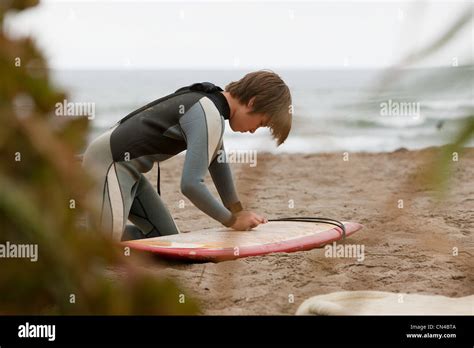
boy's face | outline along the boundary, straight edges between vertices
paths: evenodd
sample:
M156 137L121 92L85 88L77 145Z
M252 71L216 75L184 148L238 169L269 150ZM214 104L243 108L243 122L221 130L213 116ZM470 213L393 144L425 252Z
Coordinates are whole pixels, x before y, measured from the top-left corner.
M231 129L235 132L247 132L254 133L257 129L261 127L265 127L268 125L269 117L263 114L255 113L251 114L253 102L254 99L252 98L247 105L239 104L235 111L234 115L229 121Z

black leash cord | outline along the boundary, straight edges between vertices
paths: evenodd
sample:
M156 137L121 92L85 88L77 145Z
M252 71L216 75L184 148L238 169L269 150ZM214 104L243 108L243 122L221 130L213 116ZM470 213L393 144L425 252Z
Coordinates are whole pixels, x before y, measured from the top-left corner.
M345 227L343 223L337 220L329 218L319 217L282 217L284 218L270 219L267 221L293 221L304 222L321 223L325 223L333 225L340 228L341 229L343 234L342 239L345 239L346 235L346 231Z

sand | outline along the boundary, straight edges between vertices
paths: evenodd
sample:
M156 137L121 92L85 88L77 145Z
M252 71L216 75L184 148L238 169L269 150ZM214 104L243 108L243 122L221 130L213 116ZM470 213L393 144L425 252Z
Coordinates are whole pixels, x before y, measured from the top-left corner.
M416 171L427 166L437 149L432 148L419 151L400 150L392 153L366 154L362 153L350 154L349 161L343 161L343 154L283 154L279 155L259 154L257 166L252 168L247 164L232 164L236 185L244 207L272 218L287 216L321 216L364 223L364 229L347 239L346 243L364 245L365 258L362 263L353 258L327 258L323 249L292 253L281 253L217 263L190 264L156 260L145 267L154 274L174 278L188 294L197 300L204 314L227 315L259 315L294 314L299 305L310 296L345 290L372 290L441 295L452 297L468 296L474 293L472 256L474 252L472 236L474 229L474 148L467 149L454 164L447 193L440 202L431 188L414 181ZM161 164L161 187L162 195L182 232L220 225L193 206L179 191L180 178L184 156L178 156ZM209 176L206 181L212 192L217 195ZM155 183L155 174L149 174L150 179ZM289 209L291 199L295 206ZM403 208L398 208L402 198Z

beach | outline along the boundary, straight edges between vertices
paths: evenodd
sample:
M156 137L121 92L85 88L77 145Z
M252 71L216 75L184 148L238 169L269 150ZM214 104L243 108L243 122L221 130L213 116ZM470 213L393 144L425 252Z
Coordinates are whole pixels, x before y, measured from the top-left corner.
M218 345L227 341L314 346L314 342L335 345L383 344L397 346L419 342L448 343L452 346L472 344L474 307L474 128L472 6L464 1L382 1L333 3L329 1L104 1L10 0L0 4L0 69L2 73L1 103L0 168L0 342L22 346L53 342L59 346L96 344L115 345L197 344Z
M474 245L472 238L474 227L474 148L466 148L453 165L447 192L439 201L432 187L417 182L419 169L428 167L439 148L410 151L403 149L387 153L350 153L347 161L343 153L299 154L258 154L257 166L240 163L231 164L237 189L245 209L263 214L270 219L289 216L318 216L358 222L364 225L363 229L347 239L344 244L364 245L365 258L362 262L354 258L325 257L324 248L292 253L280 253L217 263L203 263L199 264L165 261L155 257L143 267L156 276L174 278L187 294L197 300L203 314L218 315L292 315L305 299L317 295L346 290L371 290L440 295L455 297L471 295L474 283L474 270L472 260ZM182 232L211 227L220 227L218 223L194 207L181 193L179 187L184 156L177 156L161 164L161 190L162 196ZM208 174L205 182L217 198L217 193ZM147 175L154 185L157 175L154 170Z

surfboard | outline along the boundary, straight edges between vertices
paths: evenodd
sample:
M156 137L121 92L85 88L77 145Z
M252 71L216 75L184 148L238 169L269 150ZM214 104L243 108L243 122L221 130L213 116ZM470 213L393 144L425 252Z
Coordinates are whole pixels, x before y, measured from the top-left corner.
M252 256L264 255L270 253L283 252L287 253L312 249L342 239L342 229L333 225L324 223L285 221L271 221L249 231L237 231L227 228L212 228L166 236L144 239L122 242L122 244L136 250L148 251L168 258L206 262L207 261L216 262ZM363 227L361 224L353 222L343 222L346 229L346 237L352 235Z

